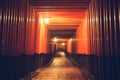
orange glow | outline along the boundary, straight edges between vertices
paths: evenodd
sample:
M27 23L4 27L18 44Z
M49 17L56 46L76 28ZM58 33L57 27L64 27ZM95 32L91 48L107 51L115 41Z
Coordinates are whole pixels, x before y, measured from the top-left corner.
M89 54L89 44L88 41L89 43L88 39L88 35L87 31L88 33L87 24L87 13L81 24L77 30L76 32L77 44L77 53Z
M62 43L62 46L65 46L65 43Z
M41 21L40 17L39 19L39 15L40 14L36 13L36 18L37 16L36 21L36 30L35 41L36 39L35 47L36 45L35 49L35 53L39 53L40 51L40 27L38 26Z
M39 22L41 23L41 18L39 18Z
M44 22L43 23L43 18L41 16L41 23L39 24L40 30L40 53L46 53L47 51L46 52L47 48L46 50L47 46L47 29Z
M57 42L57 38L55 37L53 41L53 42Z
M42 17L38 12L37 14L36 17L37 15L37 20L38 20L36 24L37 24L36 29L36 37L35 41L36 39L36 44L35 53L47 53L47 35L48 37L47 32L48 32L47 27L46 27L44 22L44 18L42 18Z
M72 53L72 38L68 40L67 45L67 52Z
M54 38L50 41L57 42L67 42L68 40L69 39L61 38L55 38L57 37Z
M82 12L39 12L40 15L44 17L48 16L46 17L50 16L48 17L53 17L57 16L65 18L65 17L68 18L84 18L85 14L84 11Z
M49 25L58 25L56 24L63 25L75 25L75 24L79 25L83 18L84 18L85 14L84 12L39 12L39 14L43 17L47 17L45 16L49 17L49 21L50 21ZM48 22L48 19L47 20Z
M48 49L47 48L48 43L47 45L48 39L47 41L48 37L48 28L50 29L52 29L48 27L49 24L49 26L51 25L78 25L76 26L71 26L73 27L74 27L75 30L81 22L82 22L84 17L85 17L85 12L37 12L38 24L37 22L36 33L36 40L35 38L36 42L36 49L35 47L36 53L46 53ZM72 40L68 41L68 39L57 39L59 38L51 40L54 42L59 42L59 41L65 42L69 41L68 42L67 44L69 48L68 51L71 52L72 52ZM67 26L61 28L63 29L72 29L74 28L70 28L70 26ZM53 30L54 29L56 29L55 27L57 26L51 26ZM62 26L59 26L58 29L60 29L61 27ZM69 28L66 28L67 27Z
M50 22L49 18L44 18L46 24L48 24Z

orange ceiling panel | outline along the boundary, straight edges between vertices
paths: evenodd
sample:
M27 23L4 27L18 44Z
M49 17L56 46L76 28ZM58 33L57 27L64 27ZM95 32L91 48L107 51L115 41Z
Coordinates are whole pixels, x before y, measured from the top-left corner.
M60 24L69 25L74 25L78 24L76 25L80 24L85 15L85 13L83 12L38 12L41 17L44 18L49 18L50 21L49 25L57 25L55 24L62 25Z
M85 16L85 12L84 11L82 12L39 12L41 16L42 15L44 17L48 16L49 17L56 17L56 16L68 18L83 18Z

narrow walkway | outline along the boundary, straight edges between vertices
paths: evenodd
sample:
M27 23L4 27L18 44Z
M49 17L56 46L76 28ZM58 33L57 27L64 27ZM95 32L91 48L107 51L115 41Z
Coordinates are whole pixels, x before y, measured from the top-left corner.
M82 76L82 74L79 68L77 67L69 61L70 60L65 57L55 57L54 61L52 62L50 66L46 67L41 70L42 69L38 69L37 72L39 72L39 74L33 78L31 79L34 80L84 80Z

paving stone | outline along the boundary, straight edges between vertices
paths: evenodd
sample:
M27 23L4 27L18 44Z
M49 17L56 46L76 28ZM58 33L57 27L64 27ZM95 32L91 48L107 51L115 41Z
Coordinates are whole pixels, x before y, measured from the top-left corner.
M56 57L53 62L52 62L50 66L43 68L39 75L35 76L37 77L32 78L32 80L84 80L81 73L81 70L73 64L72 65L71 61L68 61L70 60L65 57Z
M80 68L71 62L71 60L70 60L66 57L55 57L52 63L48 66L41 68L37 69L36 71L32 72L20 80L96 80L93 75L89 73L86 69L82 68Z

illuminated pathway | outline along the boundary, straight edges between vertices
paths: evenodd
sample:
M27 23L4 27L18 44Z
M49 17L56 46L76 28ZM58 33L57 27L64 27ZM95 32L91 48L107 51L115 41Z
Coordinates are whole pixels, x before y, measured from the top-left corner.
M55 57L54 61L53 61L49 67L46 67L41 70L39 69L36 71L39 72L39 75L38 75L31 80L84 80L81 73L80 69L70 62L69 59L68 59L65 57Z

